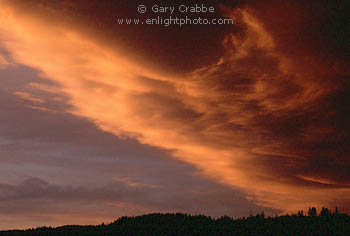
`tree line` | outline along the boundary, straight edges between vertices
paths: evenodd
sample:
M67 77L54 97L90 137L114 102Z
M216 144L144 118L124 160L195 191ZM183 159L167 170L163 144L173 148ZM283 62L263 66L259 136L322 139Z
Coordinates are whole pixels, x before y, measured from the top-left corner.
M211 235L220 236L228 235L241 236L262 236L266 235L287 236L291 235L306 236L313 236L350 235L350 216L339 212L337 208L333 213L328 208L323 208L318 215L316 207L311 207L305 215L303 211L290 215L289 214L272 217L265 217L263 212L258 214L236 219L226 216L215 219L209 216L199 215L190 215L181 213L171 214L166 214L156 213L133 217L128 217L124 216L109 224L103 224L95 226L80 226L74 225L58 227L42 227L24 230L0 231L0 236L103 236L157 236L178 235L189 236L200 235L207 236Z

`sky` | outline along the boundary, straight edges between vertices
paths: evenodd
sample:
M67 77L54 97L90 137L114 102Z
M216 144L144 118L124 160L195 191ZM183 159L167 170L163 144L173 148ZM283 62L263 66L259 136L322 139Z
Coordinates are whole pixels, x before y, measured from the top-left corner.
M189 1L63 0L0 0L0 159L0 229L19 229L44 225L87 224L109 223L121 216L131 216L155 212L178 212L218 216L244 217L264 211L266 215L293 213L311 206L333 208L349 213L350 173L349 101L350 51L349 2L345 0L279 1L275 0L245 1ZM118 19L131 18L144 20L148 18L169 17L170 13L152 13L152 6L193 6L197 3L214 7L215 12L174 13L173 17L200 17L208 19L232 19L234 24L216 25L175 25L118 24ZM136 10L140 4L145 5L148 11L142 15Z

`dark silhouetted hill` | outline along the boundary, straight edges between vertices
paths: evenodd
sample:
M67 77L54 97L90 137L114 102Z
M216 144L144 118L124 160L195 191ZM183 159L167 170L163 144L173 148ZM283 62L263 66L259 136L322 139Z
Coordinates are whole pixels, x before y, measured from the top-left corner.
M259 236L269 235L284 236L292 235L297 236L328 236L335 235L339 236L350 235L350 216L337 212L339 211L331 212L325 207L318 215L315 208L310 208L307 215L300 211L294 215L287 215L272 217L265 217L264 213L259 214L245 218L235 219L226 216L216 219L202 215L196 215L194 216L180 213L174 214L163 214L157 213L134 217L122 217L112 223L107 225L89 226L66 226L54 228L50 227L42 227L34 229L6 231L0 231L0 236L102 236L111 236L115 235L126 236L150 236L187 235L192 236L197 235L210 236L208 235L222 236L226 235Z

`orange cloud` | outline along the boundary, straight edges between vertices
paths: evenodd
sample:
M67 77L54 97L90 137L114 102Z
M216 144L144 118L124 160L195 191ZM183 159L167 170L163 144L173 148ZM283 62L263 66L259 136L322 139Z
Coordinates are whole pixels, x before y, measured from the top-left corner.
M34 97L30 94L25 92L21 92L20 91L16 92L13 94L25 100L31 101L35 103L44 103L44 100L43 100L39 98Z
M312 140L321 126L326 132L320 132L322 136L333 132L327 123L312 123L308 111L313 109L338 88L324 78L329 77L329 72L322 70L316 61L310 61L308 67L300 67L295 58L288 58L276 49L276 43L273 37L251 11L244 9L235 10L232 15L242 28L241 34L229 34L223 43L226 48L226 53L217 63L196 70L182 77L166 74L132 61L127 54L109 48L75 30L59 25L53 26L43 21L36 15L19 15L13 6L0 1L0 35L8 35L9 40L2 40L2 45L9 51L16 62L36 69L41 72L43 77L54 81L60 85L60 92L66 94L74 110L66 111L93 121L100 129L122 137L133 137L142 143L155 146L172 151L174 157L198 167L198 174L214 180L225 185L244 190L248 198L261 205L291 211L314 205L327 205L336 192L348 193L346 186L336 181L323 180L335 176L305 176L308 161L314 153L299 142ZM51 91L46 86L44 91Z

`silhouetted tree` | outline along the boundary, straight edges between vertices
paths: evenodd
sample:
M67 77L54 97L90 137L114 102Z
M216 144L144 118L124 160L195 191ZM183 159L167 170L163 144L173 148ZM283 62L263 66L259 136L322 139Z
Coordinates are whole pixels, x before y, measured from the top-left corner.
M49 227L41 227L34 229L6 231L0 231L0 236L107 236L111 235L126 236L150 236L182 235L215 236L219 235L248 236L281 235L285 236L300 235L335 236L350 235L350 216L339 213L337 207L334 214L326 208L322 208L319 216L317 216L316 207L309 208L309 215L305 217L303 211L299 211L298 214L269 217L266 218L263 212L254 216L235 220L227 216L223 216L217 219L201 215L197 215L193 216L181 213L171 214L163 214L157 213L133 217L122 217L110 224L103 224L96 226L64 226L55 228Z
M337 206L334 213L335 215L339 215L339 212Z
M308 216L313 217L315 217L317 215L317 211L315 207L311 207L313 208L309 208L308 215Z
M330 211L326 208L323 207L321 211L320 215L325 217L330 215Z

